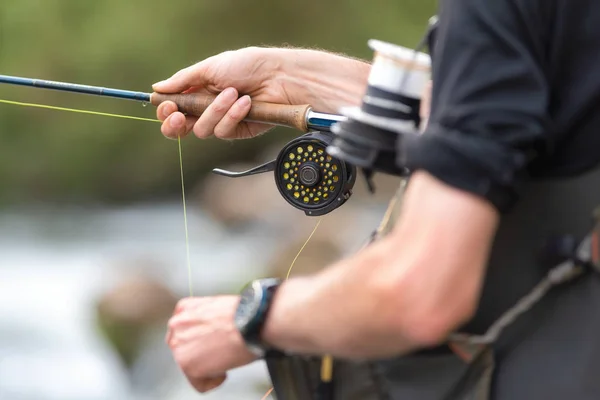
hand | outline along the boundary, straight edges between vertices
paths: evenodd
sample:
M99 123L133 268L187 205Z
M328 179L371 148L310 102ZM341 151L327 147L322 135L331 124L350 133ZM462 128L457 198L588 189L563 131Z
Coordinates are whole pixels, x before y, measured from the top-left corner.
M273 125L243 122L251 107L251 101L258 101L295 105L310 104L319 112L337 112L340 106L360 104L370 68L368 63L338 55L316 50L263 48L251 47L233 51L229 51L213 56L180 71L167 80L154 84L153 89L157 92L164 93L203 92L218 96L201 117L184 116L173 102L164 102L157 108L157 116L163 123L161 130L164 135L171 138L184 136L193 131L198 138L207 138L213 135L222 139L234 139L251 138L270 130Z
M274 126L258 123L247 123L242 121L250 110L251 100L287 104L291 102L277 77L279 65L276 49L267 49L251 47L233 51L228 51L209 58L178 72L170 78L154 85L153 89L157 92L166 93L201 92L219 95L200 118L185 115L177 111L176 103L166 101L157 108L157 116L163 123L161 131L167 137L183 136L192 131L200 138L206 138L212 135L224 139L238 139L254 137L272 128Z
M239 296L217 296L215 297L194 297L181 300L176 307L174 313L169 322L166 340L172 351L175 360L186 376L191 385L197 390L202 393L215 389L225 381L227 371L250 363L256 360L255 356L248 351L243 340L234 323L234 316L239 300Z

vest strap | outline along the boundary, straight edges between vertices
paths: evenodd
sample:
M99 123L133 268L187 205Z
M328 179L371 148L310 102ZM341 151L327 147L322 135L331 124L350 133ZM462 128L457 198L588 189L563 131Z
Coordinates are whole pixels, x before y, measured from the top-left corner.
M549 270L544 279L514 305L497 319L483 335L473 335L458 333L450 335L448 343L451 349L459 349L460 354L474 354L467 350L481 346L492 345L507 327L513 323L519 317L534 307L552 288L572 281L590 270L600 273L600 206L594 211L593 226L591 231L581 242L573 254L560 264Z

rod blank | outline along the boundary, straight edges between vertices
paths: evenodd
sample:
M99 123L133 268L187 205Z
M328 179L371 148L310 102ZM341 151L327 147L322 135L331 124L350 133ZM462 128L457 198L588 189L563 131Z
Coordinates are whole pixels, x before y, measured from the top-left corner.
M0 75L0 83L40 88L71 92L124 99L145 102L150 102L150 94L146 93L94 86L44 80L26 78L4 75Z

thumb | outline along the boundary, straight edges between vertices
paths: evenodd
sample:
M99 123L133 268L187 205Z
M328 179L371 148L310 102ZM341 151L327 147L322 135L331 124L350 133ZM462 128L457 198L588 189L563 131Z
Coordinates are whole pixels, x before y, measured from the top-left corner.
M224 374L218 377L206 378L187 378L190 383L198 392L203 393L214 390L215 389L223 384L228 375Z
M223 384L227 378L227 374L223 374L223 375L216 377L212 378L207 382L206 391L210 391L215 389Z
M205 70L204 64L199 63L183 69L182 69L169 78L165 80L156 83L152 85L153 90L160 93L180 93L194 86L202 86L206 83Z

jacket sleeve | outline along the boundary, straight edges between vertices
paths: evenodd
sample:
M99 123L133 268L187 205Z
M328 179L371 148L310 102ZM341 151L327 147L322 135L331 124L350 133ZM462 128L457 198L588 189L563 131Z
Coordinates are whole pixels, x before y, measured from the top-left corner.
M433 86L431 113L428 126L423 134L405 144L401 152L404 165L413 170L425 170L450 185L488 199L500 212L507 212L518 199L519 187L527 182L527 166L545 151L550 139L549 118L547 112L550 93L544 66L544 32L546 24L536 0L442 0L432 62Z

